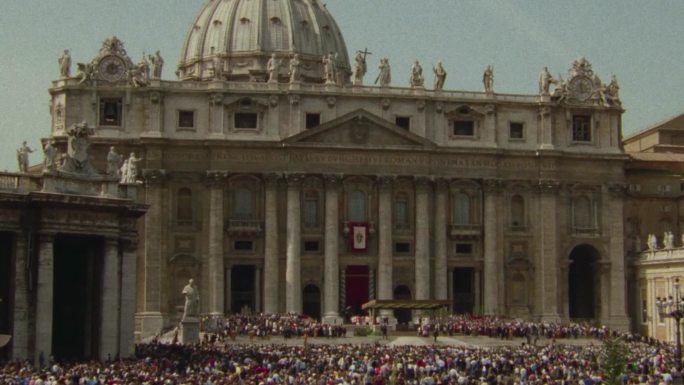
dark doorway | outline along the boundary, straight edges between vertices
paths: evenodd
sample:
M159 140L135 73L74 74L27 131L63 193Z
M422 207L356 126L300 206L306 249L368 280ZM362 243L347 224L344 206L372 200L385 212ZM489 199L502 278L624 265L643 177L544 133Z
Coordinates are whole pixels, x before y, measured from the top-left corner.
M233 313L253 312L255 308L255 266L251 265L236 265L232 267L231 274L231 309Z
M360 315L364 314L361 308L361 306L369 300L369 267L364 265L360 266L347 266L345 271L346 273L346 305L350 310L352 315Z
M98 357L98 352L100 331L102 271L103 239L95 237L65 236L56 236L54 247L53 344L52 349L54 357L58 360L84 360Z
M411 292L409 287L405 285L400 285L395 288L393 292L393 298L396 300L412 300ZM394 309L394 316L399 324L409 324L412 320L412 313L410 309Z
M598 277L595 271L595 264L599 259L599 253L594 247L587 245L581 245L574 248L569 256L570 262L568 281L569 309L569 317L572 319L596 319L597 310L596 290L598 283Z
M0 234L0 334L5 335L12 335L13 322L14 286L12 283L14 282L15 250L14 246L15 240L14 234L2 232ZM0 347L0 362L7 361L10 355L11 346L11 342L4 347Z
M453 274L453 309L456 314L472 314L474 309L475 296L474 279L474 268L455 268Z
M318 320L321 316L321 299L320 290L318 286L311 284L305 287L303 291L303 313L311 318Z

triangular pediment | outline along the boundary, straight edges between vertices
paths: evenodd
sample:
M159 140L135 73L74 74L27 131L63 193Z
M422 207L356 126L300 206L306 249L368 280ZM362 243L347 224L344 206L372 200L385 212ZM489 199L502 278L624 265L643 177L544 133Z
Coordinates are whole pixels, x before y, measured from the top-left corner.
M318 144L347 147L436 147L435 143L430 141L381 118L363 109L359 109L316 127L290 137L285 140L285 144Z

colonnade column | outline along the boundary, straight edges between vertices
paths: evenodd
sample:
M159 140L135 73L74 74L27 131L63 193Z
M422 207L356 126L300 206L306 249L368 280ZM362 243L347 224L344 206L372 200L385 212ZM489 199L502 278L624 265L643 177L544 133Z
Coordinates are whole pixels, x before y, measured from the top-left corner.
M447 260L447 185L445 179L437 179L435 186L436 190L435 209L435 227L434 231L435 241L435 251L434 249L435 263L434 292L436 300L446 300L448 297L448 290L453 279L448 277Z
M133 240L125 240L123 243L121 285L120 325L119 348L119 354L121 358L129 358L134 356L135 352L135 321L134 317L136 302L135 294L137 267L137 243Z
M416 300L426 300L430 298L430 264L429 255L430 251L429 247L430 239L429 192L429 180L426 178L417 178L416 183L416 213L415 218L416 222L415 273Z
M627 314L627 306L625 296L627 290L624 259L625 261L624 240L624 228L623 217L625 185L621 184L613 184L608 186L603 201L607 203L607 210L604 211L605 218L604 223L607 227L610 241L609 258L611 263L610 276L610 293L604 293L604 298L610 298L610 317L609 326L614 329L628 331L629 329L629 318Z
M558 280L559 257L557 227L557 212L558 208L557 203L560 186L559 182L554 180L541 180L539 183L540 199L540 227L539 273L537 285L540 291L539 296L541 299L541 319L545 321L556 321L560 318L558 304L559 293L558 288Z
M42 356L42 360L47 363L52 353L53 317L54 272L54 234L43 233L39 235L39 246L38 269L36 300L36 314L39 315L36 319L35 324L35 350L34 363L39 364Z
M378 257L377 280L377 300L389 300L393 299L393 260L392 211L392 178L387 176L382 176L378 178L378 187L379 191L378 198ZM389 320L394 318L392 310L381 310L381 316L385 317ZM389 323L394 324L394 322Z
M339 193L340 177L335 175L325 175L325 216L324 277L324 293L325 297L324 304L325 308L324 317L324 323L341 324L342 320L339 315L339 205Z
M278 211L277 206L278 184L280 176L275 174L269 174L265 176L265 234L264 285L264 312L268 314L275 314L279 312L279 282L280 274L279 269L278 238Z
M99 357L102 362L113 359L117 356L119 345L119 299L120 301L119 292L120 288L119 283L119 239L108 236L105 240L103 267L103 276L101 299L102 310L100 328L100 346Z
M144 217L144 236L140 236L144 241L144 245L142 258L143 274L141 278L143 292L138 297L141 301L142 313L136 314L141 326L141 338L146 338L157 334L163 329L163 320L161 312L162 294L161 286L162 282L161 276L162 272L162 247L164 240L162 234L164 226L163 203L163 185L166 175L165 170L145 170L143 174L145 178L145 203L151 205Z
M16 236L15 283L14 300L12 350L12 359L24 361L28 359L29 325L29 320L28 316L29 308L29 304L27 274L28 259L32 257L28 255L27 238L25 233L19 232Z
M208 247L209 259L208 263L209 291L209 314L222 316L225 312L224 305L224 287L225 283L224 268L224 185L226 174L217 172L208 172L207 176L209 188L209 229L208 233L209 243Z
M499 197L500 181L496 180L485 180L484 187L484 314L499 314L501 309L499 305L500 291L502 283L500 274L503 270L503 261L500 257L500 252L498 224L500 216Z
M301 175L292 174L287 176L287 229L286 233L287 239L286 262L286 312L302 313L301 261L301 204L300 200L301 194Z
M255 290L255 312L259 314L262 310L262 292L261 287L262 289L261 278L261 268L257 266L255 269L255 286L254 284Z

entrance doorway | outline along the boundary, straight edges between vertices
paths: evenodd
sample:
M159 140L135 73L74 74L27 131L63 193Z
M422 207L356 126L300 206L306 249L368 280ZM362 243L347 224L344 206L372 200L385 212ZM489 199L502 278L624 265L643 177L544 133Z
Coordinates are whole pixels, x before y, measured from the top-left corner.
M0 235L0 334L5 335L12 335L13 321L13 316L14 292L12 282L14 282L14 268L15 264L14 259L14 241L15 239L14 234L2 232ZM6 361L9 357L11 342L6 347L0 347L0 361Z
M58 235L55 240L54 247L53 339L52 344L53 355L58 360L85 360L97 357L99 344L101 312L102 266L104 243L102 238L92 237Z
M319 287L315 285L311 284L306 286L303 290L303 313L311 318L318 320L321 318L321 296Z
M597 307L598 303L597 296L597 290L599 277L595 270L596 263L600 258L599 252L593 247L589 245L581 245L574 248L571 253L569 258L571 262L568 275L569 315L570 319L595 319L597 314Z
M231 270L231 309L233 313L251 312L255 310L255 266L251 265L234 265Z
M369 267L365 265L359 265L355 266L347 266L345 271L346 273L346 305L351 311L350 315L360 315L364 314L361 308L361 306L369 300Z
M455 268L453 274L453 293L452 291L453 299L453 308L455 313L460 314L473 314L475 299L474 274L474 268Z
M409 324L412 320L412 311L409 309L394 309L394 316L397 320L398 324ZM409 287L405 285L400 285L395 288L393 292L393 298L396 300L412 300L411 292Z

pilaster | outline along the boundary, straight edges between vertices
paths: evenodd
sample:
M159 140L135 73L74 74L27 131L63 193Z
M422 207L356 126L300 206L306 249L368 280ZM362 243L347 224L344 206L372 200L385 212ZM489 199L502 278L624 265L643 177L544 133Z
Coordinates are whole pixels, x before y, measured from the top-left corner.
M606 231L610 242L609 257L611 266L610 273L610 296L603 295L607 298L610 298L609 327L619 330L628 331L630 327L630 321L627 312L627 305L625 295L627 291L625 268L624 233L623 210L626 187L623 183L613 183L606 186L604 190L604 207L603 214L605 217L603 223L606 227Z
M503 285L503 262L500 258L499 230L498 221L500 210L500 196L501 180L485 180L483 185L484 189L484 313L493 315L501 313L500 301Z
M268 174L264 176L265 186L265 238L264 281L264 312L268 314L277 314L279 311L279 280L280 276L278 244L279 243L278 226L278 211L277 207L278 189L278 183L281 178L279 174Z
M137 255L137 242L133 240L125 240L122 242L121 285L120 324L119 347L119 354L121 358L132 358L135 353L135 318L136 296Z
M539 199L540 203L539 265L537 281L538 295L540 302L540 319L546 321L556 321L560 319L559 306L559 291L558 286L559 278L558 274L559 270L558 227L557 213L558 209L558 195L561 184L555 180L544 179L538 182Z
M448 277L447 260L448 245L447 240L447 233L448 193L446 180L442 179L438 179L435 183L436 194L435 203L435 223L434 234L435 246L434 255L435 259L434 292L436 300L446 300L448 297L448 290L452 281L452 277Z
M378 248L378 262L377 287L378 299L383 300L389 300L393 299L393 263L392 258L393 254L392 219L392 184L393 178L388 176L382 176L377 179L379 192L378 209ZM389 316L392 312L384 312L383 316Z
M118 355L119 343L119 320L120 322L119 303L120 299L119 294L119 242L117 238L107 237L105 240L101 301L102 308L100 328L100 347L99 355L100 361L104 362L113 359Z
M14 300L12 343L12 359L20 361L29 359L29 308L29 289L27 279L27 262L30 257L28 254L28 248L26 236L23 232L17 233L16 244Z
M553 138L552 109L549 105L541 105L539 111L539 119L541 130L541 138L540 149L549 150L554 149Z
M38 364L42 361L46 363L52 354L53 314L54 260L54 234L48 233L41 233L39 236L39 244L38 271L36 297L36 313L37 315L35 323L35 348L34 363Z

